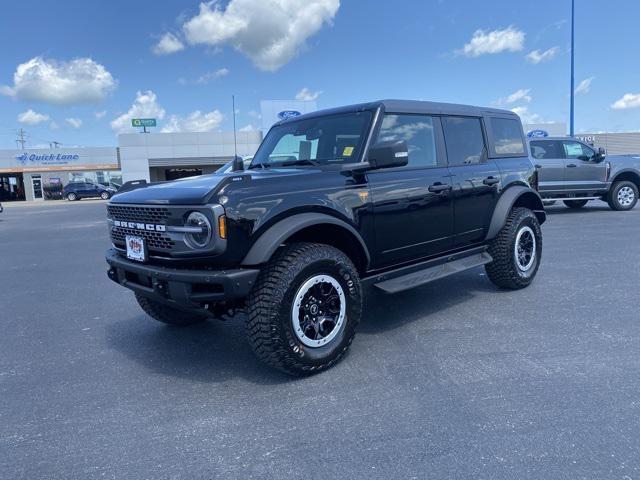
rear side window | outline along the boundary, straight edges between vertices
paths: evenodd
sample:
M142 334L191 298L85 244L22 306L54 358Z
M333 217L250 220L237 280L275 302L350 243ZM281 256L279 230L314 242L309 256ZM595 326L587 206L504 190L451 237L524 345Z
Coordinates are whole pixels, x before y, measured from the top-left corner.
M443 117L443 126L449 166L476 164L482 162L485 147L483 134L481 124L479 118L463 117Z
M393 141L403 140L407 143L409 154L408 165L412 166L433 167L437 166L436 144L434 131L433 118L429 116L418 115L392 114L385 114L378 136L378 142Z
M500 155L522 155L526 152L521 131L520 123L514 119L494 117L490 117L491 131L493 139L493 145L494 153Z
M534 158L539 159L556 159L564 157L560 143L561 142L550 140L537 140L530 142L531 154Z

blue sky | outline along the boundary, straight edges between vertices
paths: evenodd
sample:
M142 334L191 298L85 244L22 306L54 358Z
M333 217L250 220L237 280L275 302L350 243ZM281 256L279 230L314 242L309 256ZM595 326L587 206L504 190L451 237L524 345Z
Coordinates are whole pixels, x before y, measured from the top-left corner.
M174 131L231 129L231 95L235 93L239 128L259 127L259 100L316 97L320 108L390 97L501 106L516 110L526 121L568 121L570 0L539 0L535 2L504 1L400 0L394 2L371 0L245 0L220 1L200 6L198 2L123 1L93 2L70 0L59 2L23 0L19 2L3 2L0 24L0 148L14 148L17 128L26 129L30 147L56 140L66 145L100 146L117 144L117 132L123 130L132 115L161 117L158 129ZM631 131L640 130L640 65L637 61L639 41L633 36L640 13L640 2L612 0L604 4L591 0L576 0L576 85L583 84L576 98L576 131Z

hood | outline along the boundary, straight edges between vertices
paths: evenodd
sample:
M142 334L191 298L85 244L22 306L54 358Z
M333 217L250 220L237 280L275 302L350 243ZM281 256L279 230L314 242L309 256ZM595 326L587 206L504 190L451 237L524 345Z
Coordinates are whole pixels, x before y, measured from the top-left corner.
M113 203L172 205L199 205L206 204L214 194L221 190L225 185L235 182L244 182L257 181L267 178L271 179L276 177L309 174L318 172L316 168L304 167L306 168L256 169L241 172L219 173L186 178L168 182L152 184L146 187L137 189L114 195L111 199Z

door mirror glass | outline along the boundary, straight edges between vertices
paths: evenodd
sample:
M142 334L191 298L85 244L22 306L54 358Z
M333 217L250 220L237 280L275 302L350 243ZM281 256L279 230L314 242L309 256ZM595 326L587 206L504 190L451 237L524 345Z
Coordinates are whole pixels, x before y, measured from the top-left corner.
M599 147L595 157L596 157L596 161L600 161L604 159L606 156L606 151L603 147Z
M409 154L407 144L403 139L398 141L389 141L379 142L369 149L368 160L372 168L387 168L406 166L408 163Z

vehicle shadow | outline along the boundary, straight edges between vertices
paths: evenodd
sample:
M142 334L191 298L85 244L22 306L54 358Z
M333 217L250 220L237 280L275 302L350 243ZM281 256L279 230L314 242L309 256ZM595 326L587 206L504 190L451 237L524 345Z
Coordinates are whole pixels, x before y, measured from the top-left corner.
M292 382L297 380L266 366L253 355L245 337L243 314L227 322L212 320L186 328L171 327L154 321L143 314L108 324L106 331L108 345L150 371L161 375L185 378L198 382L219 383L234 378L241 377L252 383L270 385ZM442 317L449 308L468 301L474 296L489 293L495 294L502 292L491 284L480 267L427 285L393 295L386 294L372 287L365 288L365 304L362 320L358 330L360 335L378 335L381 342L385 341L385 332L400 328L415 321L429 321L430 316Z
M469 301L477 295L490 294L499 294L504 292L493 285L486 276L483 268L476 268L469 271L460 273L426 285L392 295L386 294L372 286L366 289L365 303L362 320L359 329L359 333L374 335L379 334L399 328L416 321L428 321L431 316L442 315L455 306Z
M602 211L614 212L609 206L605 204L606 205L597 205L591 206L591 205L578 209L574 209L562 206L546 207L545 210L547 214L554 215L562 215L573 214L588 213L596 211L601 212Z
M198 382L209 383L219 383L234 378L240 377L257 384L280 384L297 380L269 367L258 360L253 354L244 336L244 317L238 317L228 322L210 320L203 323L183 328L164 325L151 319L143 314L108 324L106 333L108 345L149 370L160 375L184 378Z

